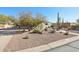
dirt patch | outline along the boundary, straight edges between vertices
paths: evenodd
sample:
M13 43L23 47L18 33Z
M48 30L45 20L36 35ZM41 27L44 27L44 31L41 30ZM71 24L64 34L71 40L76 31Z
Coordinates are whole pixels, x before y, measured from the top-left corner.
M16 51L25 49L34 47L42 45L47 44L51 42L53 42L67 38L75 36L76 35L69 35L71 34L67 35L63 35L63 33L57 33L59 32L53 33L44 32L43 34L32 34L26 33L14 35L12 39L4 49L3 51ZM22 38L26 36L30 37L28 39L24 39Z

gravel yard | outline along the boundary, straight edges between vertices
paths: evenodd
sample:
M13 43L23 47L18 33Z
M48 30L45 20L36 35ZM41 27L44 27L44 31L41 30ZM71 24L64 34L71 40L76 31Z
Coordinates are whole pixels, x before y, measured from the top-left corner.
M16 51L25 49L34 47L46 44L60 40L71 37L76 36L74 35L69 35L71 34L67 35L63 35L63 33L57 33L59 32L53 33L45 32L42 34L31 34L27 32L26 33L20 34L15 34L6 47L5 47L3 51L6 51L4 52L9 51ZM23 37L26 37L24 36L28 36L28 39L23 39Z

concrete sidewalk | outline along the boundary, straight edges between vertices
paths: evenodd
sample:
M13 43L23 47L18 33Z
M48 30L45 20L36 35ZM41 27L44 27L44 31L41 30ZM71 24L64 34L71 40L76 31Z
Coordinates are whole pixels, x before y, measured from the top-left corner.
M0 52L2 52L5 47L11 39L13 36L11 35L6 36L8 35L4 36L0 36Z

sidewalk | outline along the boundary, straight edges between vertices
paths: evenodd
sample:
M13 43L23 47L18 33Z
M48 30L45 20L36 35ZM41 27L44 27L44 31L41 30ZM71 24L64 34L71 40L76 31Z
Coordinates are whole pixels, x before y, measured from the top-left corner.
M0 52L2 52L5 47L11 39L12 37L12 35L7 35L9 36L5 35L7 36L0 36Z

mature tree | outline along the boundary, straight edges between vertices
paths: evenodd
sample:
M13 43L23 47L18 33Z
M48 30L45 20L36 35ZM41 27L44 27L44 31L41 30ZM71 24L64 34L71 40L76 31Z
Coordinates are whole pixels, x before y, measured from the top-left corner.
M29 11L25 12L24 10L23 12L19 13L19 24L20 26L25 28L26 26L27 29L31 29L35 27L41 23L43 23L41 22L47 23L46 18L47 17L41 14L42 13L38 13L34 16L36 17L32 17L32 13Z
M24 28L25 31L25 27L28 29L32 28L31 27L32 14L30 11L25 12L25 11L21 12L19 14L19 25Z
M32 13L29 11L22 11L24 12L20 12L19 15L20 16L19 19L24 19L29 20L27 19L31 20L32 18Z
M40 13L37 13L35 17L35 19L40 20L45 23L48 23L47 18L47 17Z
M42 20L37 19L33 19L32 22L32 26L35 27L43 22Z

